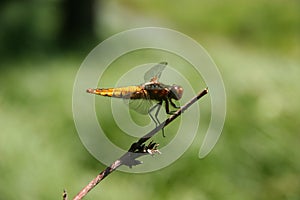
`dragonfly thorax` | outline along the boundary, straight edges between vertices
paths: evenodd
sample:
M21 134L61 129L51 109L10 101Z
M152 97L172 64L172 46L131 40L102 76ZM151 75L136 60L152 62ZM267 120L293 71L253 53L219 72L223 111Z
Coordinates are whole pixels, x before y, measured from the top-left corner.
M173 85L170 87L169 98L171 98L177 100L181 99L181 98L183 94L183 88L181 86L177 85L173 84L175 85Z

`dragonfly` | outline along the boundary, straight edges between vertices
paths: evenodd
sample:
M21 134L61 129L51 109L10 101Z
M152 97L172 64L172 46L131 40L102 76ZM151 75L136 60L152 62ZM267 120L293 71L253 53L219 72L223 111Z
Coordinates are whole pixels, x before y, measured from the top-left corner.
M86 91L92 94L129 100L129 108L134 110L142 114L148 114L154 122L157 127L160 123L158 117L159 111L164 103L165 110L167 114L172 114L177 111L170 111L170 105L177 110L181 107L176 105L173 101L176 100L176 101L180 100L183 94L183 88L180 86L175 84L171 85L166 85L158 81L163 71L169 63L165 62L160 62L152 67L144 74L144 78L145 82L139 85L135 85L122 87L110 88L105 88L87 89ZM154 116L151 113L156 109ZM163 135L164 137L164 131L162 128ZM154 106L154 102L156 102Z

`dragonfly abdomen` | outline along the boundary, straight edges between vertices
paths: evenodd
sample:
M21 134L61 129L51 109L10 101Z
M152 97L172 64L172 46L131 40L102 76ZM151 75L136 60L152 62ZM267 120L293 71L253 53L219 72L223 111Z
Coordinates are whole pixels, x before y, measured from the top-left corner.
M139 86L127 86L129 87L111 88L102 88L92 89L88 89L87 92L103 96L113 97L118 98L128 98L128 99L132 97L132 94L135 94L142 90L143 89Z

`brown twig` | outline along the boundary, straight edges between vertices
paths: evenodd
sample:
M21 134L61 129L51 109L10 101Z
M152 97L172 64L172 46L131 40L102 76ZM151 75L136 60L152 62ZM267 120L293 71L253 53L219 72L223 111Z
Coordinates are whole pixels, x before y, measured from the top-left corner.
M170 123L180 115L199 99L208 93L208 87L198 94L183 106L179 109L162 123L154 129L145 135L136 142L132 144L129 150L122 156L99 174L75 196L73 200L80 200L91 190L101 181L107 176L115 170L122 165L125 165L131 167L142 163L136 159L144 155L147 155L159 152L157 149L158 144L151 142L147 145L143 144L158 132Z

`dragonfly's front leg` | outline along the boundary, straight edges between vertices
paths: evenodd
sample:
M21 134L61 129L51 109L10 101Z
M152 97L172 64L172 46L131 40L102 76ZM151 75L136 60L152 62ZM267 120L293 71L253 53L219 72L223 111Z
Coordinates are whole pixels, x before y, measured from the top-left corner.
M169 108L169 101L167 100L165 100L165 109L167 114L171 114Z
M169 101L173 107L176 108L181 108L179 106L175 106L177 105L170 100L172 99L167 99L169 100L165 100L165 106L166 112L167 114L171 114L171 115L175 113L177 111L170 111L169 106Z
M179 109L180 107L181 106L177 106L173 101L172 103L172 99L169 99L170 102L173 107Z
M181 106L177 106L174 102L172 102L171 98L170 100L169 98L168 103L169 101L172 106L173 107L179 109L180 107ZM178 110L175 111L169 111L169 106L168 105L168 110L165 110L170 112L166 112L169 114L173 114ZM166 107L166 109L167 109L167 108Z

